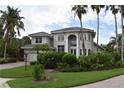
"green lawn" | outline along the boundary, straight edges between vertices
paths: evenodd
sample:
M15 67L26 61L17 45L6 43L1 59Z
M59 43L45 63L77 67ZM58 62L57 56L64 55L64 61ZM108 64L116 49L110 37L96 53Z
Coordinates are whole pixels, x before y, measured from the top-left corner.
M14 78L27 77L32 76L33 66L28 66L26 71L25 72L25 67L23 66L24 67L20 67L9 69L0 70L0 77L6 78L10 77L8 78Z
M51 81L34 82L32 76L31 78L32 74L32 71L31 72L30 69L32 70L33 66L32 68L31 65L25 73L24 68L25 67L20 67L12 69L5 70L1 70L0 72L0 74L1 72L0 77L9 77L7 78L12 77L17 79L9 81L8 80L8 84L12 87L24 88L28 87L26 88L41 88L39 87L43 88L45 87L49 88L66 87L71 87L85 84L94 82L102 80L113 77L114 76L120 75L124 74L124 68L115 69L106 71L101 71L85 72L74 72L76 73L72 72L51 72L49 75L55 80ZM18 77L23 77L21 78L16 78Z

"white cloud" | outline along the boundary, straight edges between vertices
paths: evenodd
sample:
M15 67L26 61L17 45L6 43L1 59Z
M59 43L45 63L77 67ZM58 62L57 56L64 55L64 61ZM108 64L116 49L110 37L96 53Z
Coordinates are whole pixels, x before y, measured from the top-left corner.
M71 20L70 19L71 15L72 17L71 12L71 7L69 6L36 6L38 7L34 6L20 6L18 7L22 10L22 14L21 12L22 16L26 17L25 18L25 22L24 20L25 24L26 32L27 34L36 32L43 31L49 32L51 30L53 29L50 29L47 27L48 25L57 24L61 25L63 27L69 27L69 24Z

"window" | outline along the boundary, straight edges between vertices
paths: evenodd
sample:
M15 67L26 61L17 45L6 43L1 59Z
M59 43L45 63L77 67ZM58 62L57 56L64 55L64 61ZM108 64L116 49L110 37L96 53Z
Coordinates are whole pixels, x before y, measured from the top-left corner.
M70 50L71 54L77 55L76 54L76 49L72 49Z
M86 49L84 49L84 55L86 55Z
M76 56L76 49L74 49L74 53Z
M58 35L58 41L63 41L64 39L64 35Z
M90 34L88 34L88 39L90 42Z
M40 37L36 37L36 43L42 43L42 38Z
M82 49L80 49L80 55L82 55Z
M88 50L88 55L92 54L91 53L91 50L89 48Z
M58 48L58 52L64 52L64 45L59 45Z
M84 34L84 38L86 41L87 37L86 39L86 34Z

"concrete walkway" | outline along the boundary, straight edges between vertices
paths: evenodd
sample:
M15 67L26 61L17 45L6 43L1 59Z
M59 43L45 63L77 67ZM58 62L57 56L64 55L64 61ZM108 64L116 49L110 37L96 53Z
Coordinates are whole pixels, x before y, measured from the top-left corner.
M74 87L77 88L124 88L124 75L119 76L115 77L105 80L94 83L80 86Z
M18 62L16 63L1 64L0 66L0 70L5 69L13 68L23 66L25 65L25 62ZM8 78L0 78L0 88L9 88L9 86L6 82L13 79Z

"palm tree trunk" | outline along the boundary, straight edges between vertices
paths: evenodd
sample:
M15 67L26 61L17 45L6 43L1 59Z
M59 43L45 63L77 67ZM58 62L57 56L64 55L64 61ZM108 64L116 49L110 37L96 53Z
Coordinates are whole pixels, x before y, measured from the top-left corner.
M7 42L5 42L4 53L4 59L6 59L6 52L7 46Z
M97 45L99 44L99 12L97 15ZM98 51L98 47L97 47L97 51Z
M82 43L83 55L85 51L85 46L84 39L84 35L82 38ZM80 19L81 31L83 31L82 21Z
M123 44L124 40L122 39L124 39L124 35L123 24L123 18L122 11L122 7L121 10L121 22L122 28L122 32L121 45L121 61L123 61L124 59L124 55L123 52L124 54L123 50L124 52L124 48Z
M116 44L117 46L116 51L119 52L118 43L118 38L117 25L117 19L116 14L114 14L115 24L115 28L116 40Z

